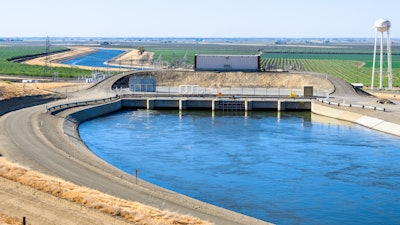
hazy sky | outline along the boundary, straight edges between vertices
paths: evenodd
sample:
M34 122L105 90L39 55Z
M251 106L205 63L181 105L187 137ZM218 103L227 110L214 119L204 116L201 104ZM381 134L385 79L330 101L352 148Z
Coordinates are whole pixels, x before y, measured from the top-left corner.
M392 22L391 37L400 38L400 2L396 0L270 0L104 0L0 0L0 37L70 37L74 36L89 37L289 37L316 37L321 38L344 37L374 37L374 23L377 19L384 18L388 19ZM378 4L386 5L378 8Z

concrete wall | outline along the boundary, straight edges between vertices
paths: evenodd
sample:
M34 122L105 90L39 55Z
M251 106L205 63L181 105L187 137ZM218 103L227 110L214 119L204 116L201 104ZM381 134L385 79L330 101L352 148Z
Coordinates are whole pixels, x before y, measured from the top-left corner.
M186 105L187 109L211 109L212 107L212 101L206 100L188 100L190 99L186 100Z
M252 103L252 109L255 110L265 109L270 110L277 110L278 106L278 102L276 100L266 101L261 101L253 100Z
M285 105L285 110L311 110L311 102L297 101L284 101Z
M122 106L121 101L115 101L115 102L99 105L98 105L88 108L72 113L66 117L64 121L63 126L64 133L70 136L75 138L80 139L79 134L77 130L79 124L87 120L88 120L108 114L120 110Z
M323 105L317 102L312 103L311 111L314 113L325 116L338 119L356 123L366 127L393 135L400 136L400 125L364 115L359 113L350 112L345 110L340 109Z
M157 99L152 101L154 101L154 108L174 108L178 109L179 107L179 99L173 100L159 100Z
M147 99L138 99L134 100L124 99L122 101L122 107L128 107L137 108L141 108L146 109L147 107Z
M389 122L379 119L371 117L358 113L348 111L337 108L326 106L317 102L285 101L246 101L247 107L248 110L261 109L293 110L307 110L309 107L313 113L337 119L353 122L372 129L398 136L400 136L400 125ZM117 111L124 107L144 108L148 107L149 101L153 101L153 107L160 108L178 108L184 105L185 109L207 108L211 109L213 103L217 103L217 101L207 100L174 100L164 101L160 100L156 101L149 99L136 99L134 100L121 100L110 103L88 107L82 110L73 113L66 117L63 124L64 132L68 135L79 139L77 128L81 122Z
M126 99L122 100L122 107L128 107L150 109L178 109L182 110L193 109L225 110L245 110L249 111L254 110L276 110L280 111L291 110L302 110L307 111L311 110L311 101L307 99L306 101L288 99L268 100L237 100L213 98L201 99L189 99L185 98L165 99L147 98L149 99Z

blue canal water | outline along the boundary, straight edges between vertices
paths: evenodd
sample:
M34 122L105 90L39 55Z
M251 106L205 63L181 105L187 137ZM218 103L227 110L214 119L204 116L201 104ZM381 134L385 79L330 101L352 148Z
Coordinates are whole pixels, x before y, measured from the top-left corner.
M63 64L82 66L103 67L114 68L118 68L118 67L105 64L105 62L125 52L124 50L108 49L103 49L99 48L96 52L86 55L61 62Z
M331 122L328 118L318 119L309 113L282 113L278 116L277 112L254 112L247 114L202 112L155 111L140 110L136 111L123 111L83 123L79 128L81 137L91 150L111 164L131 174L137 169L140 178L158 185L209 203L277 224L400 224L400 139L356 125L337 121Z

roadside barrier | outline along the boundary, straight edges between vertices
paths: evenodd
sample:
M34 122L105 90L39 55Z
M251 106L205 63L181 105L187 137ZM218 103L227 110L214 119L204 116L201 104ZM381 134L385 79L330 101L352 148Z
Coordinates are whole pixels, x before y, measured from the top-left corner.
M118 95L113 97L100 99L94 100L84 101L68 103L57 105L51 107L47 107L47 104L45 112L52 112L60 110L64 110L70 108L81 106L93 105L102 104L109 102L115 101L120 99L120 96Z
M366 105L348 104L343 103L333 102L323 99L321 99L317 98L316 100L320 102L325 104L332 105L340 107L360 108L363 109L369 109L382 111L386 111L386 109L381 107L370 106Z

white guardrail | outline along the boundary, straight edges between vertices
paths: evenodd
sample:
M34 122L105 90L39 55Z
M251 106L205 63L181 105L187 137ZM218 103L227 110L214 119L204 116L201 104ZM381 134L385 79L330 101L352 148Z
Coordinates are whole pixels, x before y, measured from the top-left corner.
M360 108L363 109L369 109L382 111L386 111L386 109L381 107L372 106L364 105L354 104L350 104L334 102L329 101L325 99L321 99L317 98L316 100L322 103L324 103L330 105L334 105L340 107Z
M46 104L46 108L45 112L52 112L58 110L62 110L74 107L81 106L94 105L101 104L114 101L120 99L120 96L117 95L117 96L107 98L92 100L76 102L73 102L61 104L49 107L48 108Z

